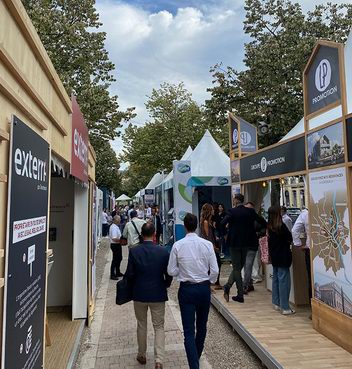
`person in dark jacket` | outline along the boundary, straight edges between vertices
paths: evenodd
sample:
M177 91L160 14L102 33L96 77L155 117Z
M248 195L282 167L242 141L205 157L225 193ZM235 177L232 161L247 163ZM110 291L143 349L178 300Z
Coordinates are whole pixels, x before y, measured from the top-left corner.
M279 206L271 206L268 211L268 239L269 253L273 269L272 294L272 301L275 310L280 311L284 315L290 315L296 312L289 306L289 299L291 283L290 272L290 267L292 263L292 254L291 249L292 237L291 233L287 227L282 221L281 210Z
M244 303L244 297L243 282L242 280L241 271L245 264L246 258L247 250L255 245L258 247L258 240L255 227L256 220L260 224L266 227L266 221L256 213L254 209L248 208L243 205L244 197L242 194L236 194L234 199L235 207L230 210L221 223L224 227L228 224L229 227L228 240L230 251L232 266L233 269L227 282L224 287L224 297L227 302L229 301L229 293L232 286L236 281L237 292L238 292L237 296L233 296L232 300L237 302Z
M147 313L149 308L151 312L151 316L155 334L154 346L155 358L155 369L162 369L165 347L165 333L164 329L165 303L168 299L167 288L171 285L172 279L167 273L167 269L169 258L169 254L166 249L153 243L155 228L153 224L149 222L142 226L141 233L144 239L143 243L129 250L129 256L127 269L125 275L130 281L132 285L135 315L138 323L137 328L138 351L137 360L140 364L146 364L147 338Z

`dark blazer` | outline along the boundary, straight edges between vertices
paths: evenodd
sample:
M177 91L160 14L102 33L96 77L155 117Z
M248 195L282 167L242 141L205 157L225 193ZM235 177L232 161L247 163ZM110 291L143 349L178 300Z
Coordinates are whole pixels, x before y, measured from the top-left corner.
M268 231L268 241L269 251L271 262L274 267L278 267L289 268L292 263L292 254L290 246L292 242L292 236L286 225L283 223L279 232Z
M163 302L168 300L167 289L171 284L172 278L167 273L167 269L169 258L169 253L165 248L156 245L151 241L147 241L142 244L130 249L127 269L125 275L130 281L133 288L133 300L141 302Z
M256 222L265 227L266 227L266 221L260 216L256 213L254 209L245 207L244 205L238 205L237 207L230 209L225 217L221 223L224 228L228 223L229 227L228 240L229 247L237 248L241 248L258 249L258 238L256 232L255 224Z

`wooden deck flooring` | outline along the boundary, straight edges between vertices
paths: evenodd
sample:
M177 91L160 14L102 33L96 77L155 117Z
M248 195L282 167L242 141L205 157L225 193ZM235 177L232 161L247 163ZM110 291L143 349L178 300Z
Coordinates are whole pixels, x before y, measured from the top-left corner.
M313 329L312 322L309 318L310 311L306 308L297 309L297 314L290 316L283 316L272 308L270 292L266 290L264 283L255 284L255 290L246 297L244 304L235 303L230 300L227 304L223 298L222 290L212 295L212 303L242 337L268 368L303 369L352 369L352 355ZM232 292L236 292L234 287Z
M45 369L66 369L69 361L80 329L81 323L79 320L73 321L71 320L70 311L69 309L62 308L61 311L53 312L48 313L49 327L49 331L52 345L46 347L45 360Z

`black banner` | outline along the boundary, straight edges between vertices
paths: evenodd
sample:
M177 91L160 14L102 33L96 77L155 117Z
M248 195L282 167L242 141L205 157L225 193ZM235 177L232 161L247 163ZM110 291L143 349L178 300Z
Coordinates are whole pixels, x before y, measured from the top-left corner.
M310 67L306 77L307 99L307 113L308 115L317 111L341 99L340 81L339 60L338 49L333 47L324 46L320 46L318 51Z
M263 179L267 177L278 176L285 176L291 173L303 171L306 169L305 144L304 136L299 138L263 151L240 159L240 165L241 181L246 181L258 179Z
M46 265L47 265L46 251L47 229L49 169L49 144L36 133L16 117L13 117L11 141L10 167L8 199L9 215L8 219L6 260L5 293L4 329L2 357L2 368L7 369L43 369L43 350L44 338Z
M237 150L238 148L238 140L239 136L238 131L238 125L237 121L235 121L230 115L231 129L231 147L233 150Z
M346 120L346 130L347 140L347 144L348 152L347 150L348 156L348 161L351 162L352 162L352 117L351 117Z

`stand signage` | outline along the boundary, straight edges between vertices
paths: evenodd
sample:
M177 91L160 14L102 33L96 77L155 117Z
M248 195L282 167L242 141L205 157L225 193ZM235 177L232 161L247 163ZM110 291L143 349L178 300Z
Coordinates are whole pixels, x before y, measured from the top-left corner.
M16 117L13 117L12 126L9 169L8 214L5 277L3 338L2 347L2 369L43 369L43 356L45 308L45 291L47 258L46 254L47 242L48 186L50 173L49 160L49 144L25 124Z

